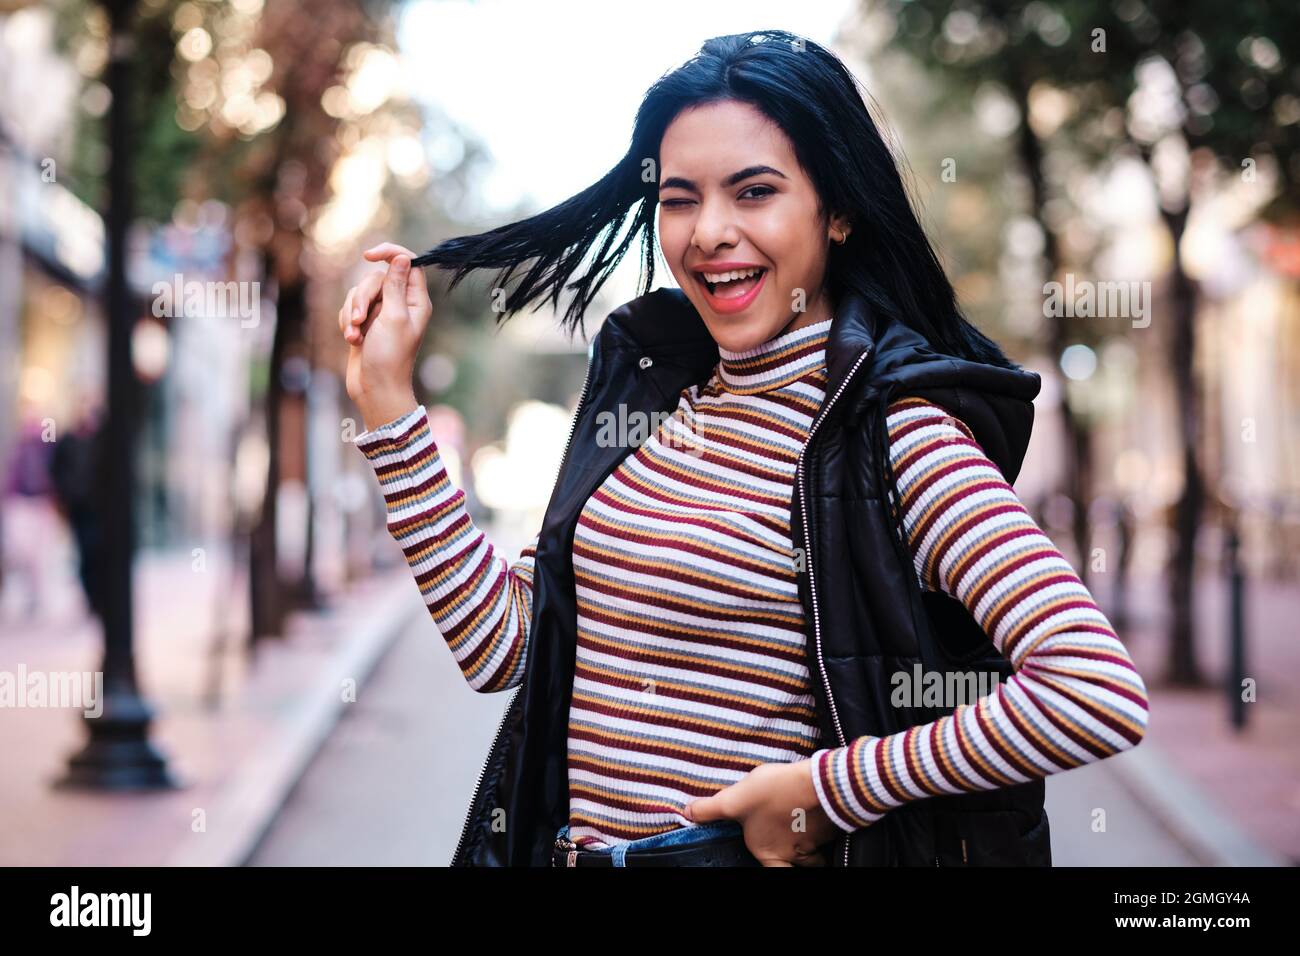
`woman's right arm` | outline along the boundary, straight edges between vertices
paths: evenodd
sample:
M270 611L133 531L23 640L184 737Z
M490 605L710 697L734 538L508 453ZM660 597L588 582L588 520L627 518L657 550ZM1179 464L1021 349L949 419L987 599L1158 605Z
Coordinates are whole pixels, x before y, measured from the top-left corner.
M356 444L372 466L384 496L388 531L403 551L429 611L471 688L485 693L511 689L523 680L531 618L533 563L538 539L534 538L512 565L500 556L467 513L464 492L452 484L431 433L425 407L421 406L356 438Z
M451 484L431 433L425 408L415 400L412 386L414 361L433 309L422 270L410 268L414 253L396 244L384 243L365 252L366 260L389 262L388 271L368 274L349 292L339 315L340 330L349 346L346 381L348 394L360 409L366 429L355 441L375 471L385 498L388 530L403 550L431 614L471 688L493 693L519 685L524 673L531 617L532 575L536 538L512 566L499 555L468 516L462 491Z

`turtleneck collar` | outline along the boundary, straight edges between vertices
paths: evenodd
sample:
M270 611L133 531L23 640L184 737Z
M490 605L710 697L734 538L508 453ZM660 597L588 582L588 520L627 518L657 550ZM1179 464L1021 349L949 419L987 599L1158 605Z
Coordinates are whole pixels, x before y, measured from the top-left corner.
M770 391L788 385L825 364L825 351L833 319L826 320L784 332L748 350L733 352L718 345L719 361L717 371L722 388L736 394L753 394Z

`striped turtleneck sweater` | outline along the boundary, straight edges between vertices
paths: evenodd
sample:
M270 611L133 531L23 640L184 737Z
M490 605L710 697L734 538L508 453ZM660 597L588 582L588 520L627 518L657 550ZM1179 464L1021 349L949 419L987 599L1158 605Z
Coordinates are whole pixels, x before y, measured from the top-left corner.
M683 390L673 415L616 468L587 502L577 522L573 550L578 612L577 663L568 728L569 838L582 847L602 847L691 824L683 806L729 785L760 764L809 758L819 740L790 531L792 482L799 454L826 391L824 355L831 319L783 333L748 351L719 350L720 360L707 383Z
M684 389L673 414L614 470L584 505L574 534L573 555L578 611L577 653L568 731L569 836L582 847L602 848L688 825L684 805L734 783L760 763L806 760L821 808L844 831L869 825L894 806L923 796L1000 788L1104 758L1138 743L1147 725L1146 690L1126 651L1067 561L1037 526L967 427L945 409L913 397L899 398L888 410L890 452L919 583L962 601L1016 672L996 690L946 717L884 738L865 736L834 748L818 737L790 531L792 484L797 457L826 392L825 348L831 319L782 333L746 352L724 350L708 382ZM534 540L513 563L501 557L467 513L463 492L449 482L422 406L355 439L385 493L389 532L402 548L435 623L472 689L490 693L519 685L527 664Z

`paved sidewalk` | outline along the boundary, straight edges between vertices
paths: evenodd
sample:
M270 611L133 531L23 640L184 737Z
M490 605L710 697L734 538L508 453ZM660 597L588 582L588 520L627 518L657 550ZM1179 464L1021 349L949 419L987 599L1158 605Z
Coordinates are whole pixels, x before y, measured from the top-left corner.
M0 865L231 865L243 862L346 706L348 681L360 686L390 643L424 608L405 564L351 586L327 612L292 616L284 639L269 639L251 662L235 647L219 659L224 684L217 706L204 703L211 665L214 622L226 620L239 635L248 610L242 593L231 596L221 560L209 557L207 571L195 573L186 552L141 555L136 571L137 671L142 692L155 710L152 738L184 785L178 790L111 794L53 788L69 757L87 737L80 709L0 708L0 753L4 753L4 773L0 777ZM0 625L0 671L94 671L101 666L99 629L73 607L63 606L56 620L25 627L11 619Z
M1260 580L1248 582L1246 604L1246 675L1256 681L1257 701L1246 705L1247 725L1238 733L1231 728L1225 683L1229 651L1227 589L1221 578L1204 574L1195 587L1198 661L1209 686L1202 690L1172 688L1166 685L1165 581L1136 579L1131 586L1130 624L1120 632L1148 688L1152 714L1146 738L1133 752L1108 760L1135 796L1157 815L1197 861L1205 865L1300 865L1300 662L1300 583ZM1098 601L1108 601L1107 581L1092 583Z

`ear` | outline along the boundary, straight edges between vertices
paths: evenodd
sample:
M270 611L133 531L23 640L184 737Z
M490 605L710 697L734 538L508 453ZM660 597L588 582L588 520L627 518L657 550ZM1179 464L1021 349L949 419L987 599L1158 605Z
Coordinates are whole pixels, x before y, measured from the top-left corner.
M839 214L831 217L828 227L828 237L832 242L841 243L847 240L852 228L852 224L850 218L844 214Z

